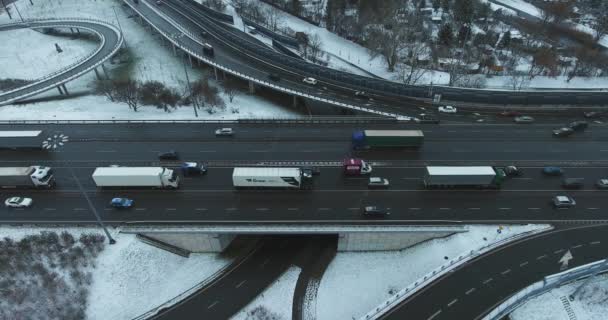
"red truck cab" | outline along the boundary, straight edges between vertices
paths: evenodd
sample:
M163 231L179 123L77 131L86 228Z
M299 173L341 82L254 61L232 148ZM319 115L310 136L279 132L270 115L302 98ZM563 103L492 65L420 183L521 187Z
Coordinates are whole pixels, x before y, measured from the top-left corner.
M364 175L372 173L372 167L365 161L361 159L353 158L348 158L343 160L343 166L345 175Z

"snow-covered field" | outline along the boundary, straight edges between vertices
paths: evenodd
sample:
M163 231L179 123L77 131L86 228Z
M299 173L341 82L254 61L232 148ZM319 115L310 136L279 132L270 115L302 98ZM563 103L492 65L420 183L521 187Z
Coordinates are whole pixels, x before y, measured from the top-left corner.
M318 320L346 319L359 318L400 290L406 287L429 272L446 262L445 257L451 259L463 253L501 240L523 232L546 227L545 225L525 225L521 226L506 226L498 233L498 226L468 226L468 232L456 234L447 238L432 240L401 251L389 252L354 252L338 253L325 272L318 291L316 305L316 310L312 310Z
M293 297L297 281L301 271L300 267L292 266L287 270L257 297L252 301L238 313L231 317L231 320L286 320L292 318L292 313Z
M73 17L81 17L99 19L121 26L127 45L132 56L132 66L128 67L130 77L135 80L144 81L156 80L181 91L186 85L186 80L183 62L179 57L174 57L171 49L161 46L160 39L128 16L129 13L122 8L120 0L106 0L102 1L90 0L36 1L32 7L27 0L18 0L16 4L24 18ZM121 119L224 119L247 118L282 118L300 116L297 112L244 92L238 92L232 104L226 95L220 93L227 106L226 110L211 115L199 109L199 117L195 118L192 107L181 107L170 113L161 112L152 107L144 107L141 112L130 112L126 104L113 103L102 97L87 95L58 102L56 101L32 104L21 107L17 106L0 107L0 120L25 119L40 119L40 109L44 119ZM63 37L46 36L41 39L39 35L35 38L21 37L13 41L21 42L18 47L1 45L0 57L4 71L0 72L13 75L23 74L23 70L48 56L45 50L36 50L24 55L19 48L53 47L55 42L66 41ZM67 84L69 93L90 93L96 75L92 72ZM95 45L81 40L69 40L71 46L62 47L65 55L78 56ZM187 68L191 81L203 76L209 70L193 69ZM53 61L44 69L27 71L38 74L59 69L61 65L55 66ZM0 36L7 39L17 37L16 31L3 32ZM124 72L125 66L109 65L106 65L117 72ZM5 13L0 13L0 23L12 22ZM56 95L58 91L50 91L40 96ZM82 48L72 49L80 43L84 44ZM12 59L20 63L11 63Z
M219 258L217 254L191 254L189 258L183 258L140 242L131 234L122 234L112 229L112 236L118 242L112 246L107 244L95 261L96 267L92 271L93 279L87 301L86 319L90 320L123 319L131 319L160 305L199 283L229 263L229 259ZM19 227L0 226L0 234L18 240L27 235L36 234L42 231L54 231L58 233L65 230L73 234L77 239L81 233L104 233L98 228L55 228Z
M572 311L570 316L562 299L566 298L576 290L583 282L576 282L554 289L527 302L510 314L511 320L570 320L574 319L587 320L603 320L607 318L608 307L607 303L608 299L608 275L604 274L596 278L581 290L574 301L567 301Z

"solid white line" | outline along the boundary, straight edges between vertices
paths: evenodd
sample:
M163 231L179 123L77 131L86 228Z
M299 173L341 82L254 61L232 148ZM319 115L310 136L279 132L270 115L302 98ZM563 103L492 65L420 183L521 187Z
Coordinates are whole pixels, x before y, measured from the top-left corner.
M118 151L114 150L97 150L94 152L101 153L114 153Z
M451 208L450 208L449 208L442 207L438 209L442 210L451 210Z
M354 207L352 208L348 208L348 210L358 210L361 208Z
M564 249L561 249L554 251L554 254L558 254L564 251Z
M438 311L431 315L427 320L431 320L435 318L435 317L441 313L441 310L438 310Z
M231 208L225 208L226 211L234 211L238 209L233 207Z
M318 208L318 210L322 211L326 211L331 209L329 208Z
M480 208L476 207L471 207L473 208L468 208L468 210L480 210Z
M591 207L586 209L590 210L597 210L600 208L593 207Z
M420 208L409 208L409 210L420 210Z
M453 300L446 305L449 307L450 307L458 301L458 299L455 299Z

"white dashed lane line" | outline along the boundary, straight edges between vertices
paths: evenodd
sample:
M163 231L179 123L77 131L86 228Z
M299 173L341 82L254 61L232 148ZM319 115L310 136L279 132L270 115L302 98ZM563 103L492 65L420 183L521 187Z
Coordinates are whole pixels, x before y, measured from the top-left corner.
M474 288L472 288L468 290L464 293L467 295L471 294L472 293L477 289Z
M458 301L458 299L455 299L453 300L446 305L449 307L450 307Z

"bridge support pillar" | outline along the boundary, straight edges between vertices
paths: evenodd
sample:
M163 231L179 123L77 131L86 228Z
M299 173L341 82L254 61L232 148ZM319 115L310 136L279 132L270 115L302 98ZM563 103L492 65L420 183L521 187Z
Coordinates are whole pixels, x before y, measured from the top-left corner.
M255 94L255 84L254 82L250 80L249 83L249 93L251 94Z
M59 90L60 95L63 95L64 94L62 90L62 87L61 86L57 86L58 92Z
M79 28L77 28L75 29L77 34L80 34Z
M297 96L295 95L293 95L293 108L297 108L298 104L297 106Z
M172 43L171 44L173 48L174 57L175 56L177 56L177 50L176 46Z
M102 80L102 79L99 72L98 72L97 68L95 68L93 69L96 75L97 80Z
M73 35L75 33L73 28L70 28L70 31Z
M218 81L219 79L217 66L216 68L215 66L213 67L214 71L215 80Z
M63 91L64 91L66 95L69 95L69 93L65 84L63 84L62 87L63 87Z
M193 68L193 63L192 56L189 54L187 54L188 56L191 68Z
M105 79L109 80L110 78L106 69L103 63L102 62L101 67L105 76Z

